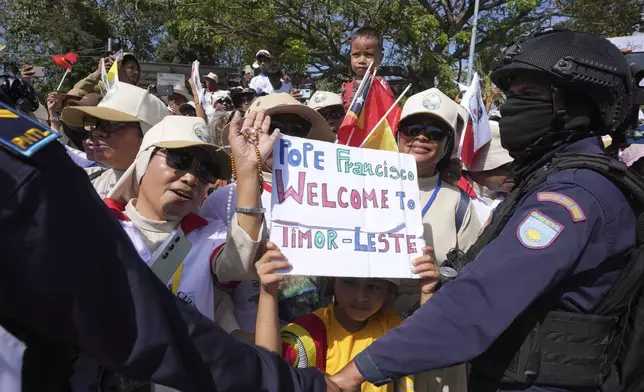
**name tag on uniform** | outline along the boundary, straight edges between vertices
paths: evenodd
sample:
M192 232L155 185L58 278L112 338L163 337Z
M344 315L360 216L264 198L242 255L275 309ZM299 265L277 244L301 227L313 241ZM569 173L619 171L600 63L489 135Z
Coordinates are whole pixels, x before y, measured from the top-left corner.
M0 326L0 391L5 392L21 392L21 376L24 352L27 346Z
M15 111L8 106L0 102L0 144L14 152L29 158L36 152L46 145L58 138L59 134L19 112Z

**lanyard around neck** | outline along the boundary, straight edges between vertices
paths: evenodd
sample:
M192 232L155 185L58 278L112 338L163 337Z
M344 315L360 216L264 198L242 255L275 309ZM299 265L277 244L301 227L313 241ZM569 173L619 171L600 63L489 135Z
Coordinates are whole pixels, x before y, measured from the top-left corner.
M433 204L441 187L442 182L441 178L441 174L439 172L437 184L429 199L425 205L422 210L422 216L424 217Z

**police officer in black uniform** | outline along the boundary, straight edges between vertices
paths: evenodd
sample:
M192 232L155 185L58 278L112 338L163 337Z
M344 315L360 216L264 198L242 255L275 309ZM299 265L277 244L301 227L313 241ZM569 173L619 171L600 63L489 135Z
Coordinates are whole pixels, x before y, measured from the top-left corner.
M633 251L643 238L636 236L636 219L642 208L642 182L621 163L606 156L598 136L620 131L633 108L635 86L626 59L612 43L596 35L566 31L550 31L513 44L501 53L491 78L508 96L501 110L500 128L503 147L514 157L515 190L496 209L487 227L465 257L466 265L422 307L404 323L371 345L332 379L347 390L366 380L378 385L405 374L413 374L471 361L469 391L589 392L643 389L643 384L626 386L619 367L620 353L631 348L623 342L628 333L629 311L641 286L643 262L641 248Z
M236 340L191 307L174 296L140 259L131 242L94 191L85 173L67 157L64 147L56 141L56 134L5 106L0 106L0 302L0 372L4 378L10 370L22 369L22 391L67 391L72 361L76 352L81 350L111 369L136 379L148 380L185 391L325 391L326 387L323 375L315 369L293 369L276 355ZM0 76L0 102L33 111L33 90L19 78ZM24 356L15 355L15 341L25 344ZM14 343L7 343L7 337L15 338Z

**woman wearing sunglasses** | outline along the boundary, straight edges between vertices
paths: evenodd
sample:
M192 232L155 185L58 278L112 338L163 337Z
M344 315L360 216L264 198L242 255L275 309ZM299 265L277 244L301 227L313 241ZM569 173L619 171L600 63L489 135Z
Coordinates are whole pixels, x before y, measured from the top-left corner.
M232 306L228 307L230 314L222 314L220 299L215 298L214 272L227 279L243 279L253 265L260 237L265 236L260 198L258 162L270 152L279 132L272 137L268 136L269 120L262 112L256 112L246 118L243 125L240 114L234 118L230 127L230 147L234 161L240 195L230 227L221 220L207 219L197 213L209 187L219 179L229 179L232 173L230 157L225 151L212 143L204 120L198 117L168 116L146 133L134 163L128 168L105 201L132 241L141 258L177 297L195 307L198 311L217 322L230 321L232 314ZM96 382L101 390L110 390L111 386L122 383L120 376L104 371ZM259 140L256 146L247 140L240 132L257 129ZM235 325L226 324L221 326L230 333ZM87 368L87 357L76 368ZM95 369L89 373L102 373ZM75 387L76 391L88 389Z
M468 195L460 191L452 182L447 172L454 146L454 135L460 132L462 121L459 117L459 105L436 88L432 88L409 98L403 108L398 128L399 152L413 155L416 161L424 230L424 239L427 245L434 248L436 259L439 265L445 262L448 253L453 249L465 251L475 242L480 228L480 224ZM416 390L423 391L448 389L457 392L466 391L466 373L464 364L454 367L433 371L416 376ZM408 315L426 299L419 300L415 287L402 284L398 287L400 292L395 305L400 313Z
M324 119L319 113L284 92L260 97L253 103L246 115L246 117L264 109L271 117L269 134L278 128L282 134L316 140L335 142L335 136ZM279 307L281 321L290 321L309 313L326 304L322 302L320 278L312 277L288 277L280 286L280 298ZM220 287L229 291L232 295L235 306L235 314L240 326L245 332L254 333L259 291L259 281L228 282L218 275ZM238 197L244 193L234 184L213 192L204 203L201 210L203 216L229 222L234 211L234 206L239 203ZM270 224L270 214L272 183L272 156L269 155L262 168L264 183L261 197L262 205L266 208L265 219ZM226 140L231 127L225 127L221 139Z

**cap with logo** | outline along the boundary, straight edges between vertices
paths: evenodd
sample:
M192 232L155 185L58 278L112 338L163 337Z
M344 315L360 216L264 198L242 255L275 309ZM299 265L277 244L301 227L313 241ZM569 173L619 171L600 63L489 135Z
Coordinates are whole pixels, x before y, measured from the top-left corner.
M399 122L402 122L409 117L417 115L427 115L435 117L443 122L455 133L459 131L458 126L458 119L462 116L460 106L437 88L432 88L416 94L410 97L406 102L403 108Z
M498 122L494 121L489 121L492 136L491 141L486 144L479 149L476 154L475 159L471 166L465 170L472 172L479 172L491 170L500 167L513 161L513 159L505 149L501 146L500 130Z
M216 84L218 81L218 77L215 73L211 72L204 77L213 80Z
M260 97L256 99L248 110L246 116L250 113L265 110L267 115L273 116L279 114L293 114L297 115L311 123L311 129L306 138L309 139L329 142L333 142L337 139L325 119L315 110L301 103L287 93L277 93ZM222 144L228 144L229 125L222 131Z
M63 110L62 117L64 123L70 126L81 128L83 127L83 119L86 117L92 117L104 120L118 122L139 122L144 135L151 128L162 120L168 113L167 106L161 100L144 89L122 82L118 82L111 88L107 92L97 107L81 106L69 107Z
M265 57L269 59L272 59L272 57L269 51L264 49L257 51L255 58L258 59L261 57Z
M308 106L316 110L328 107L337 106L344 106L341 96L337 94L331 92L325 91L316 91L313 95L308 102Z
M218 169L217 178L228 179L232 174L230 157L224 150L214 144L204 120L198 117L178 116L167 116L160 122L150 129L145 135L134 163L127 169L108 196L110 198L120 202L126 203L133 198L137 197L140 182L146 170L155 147L170 149L176 149L192 147L202 148L209 152Z

